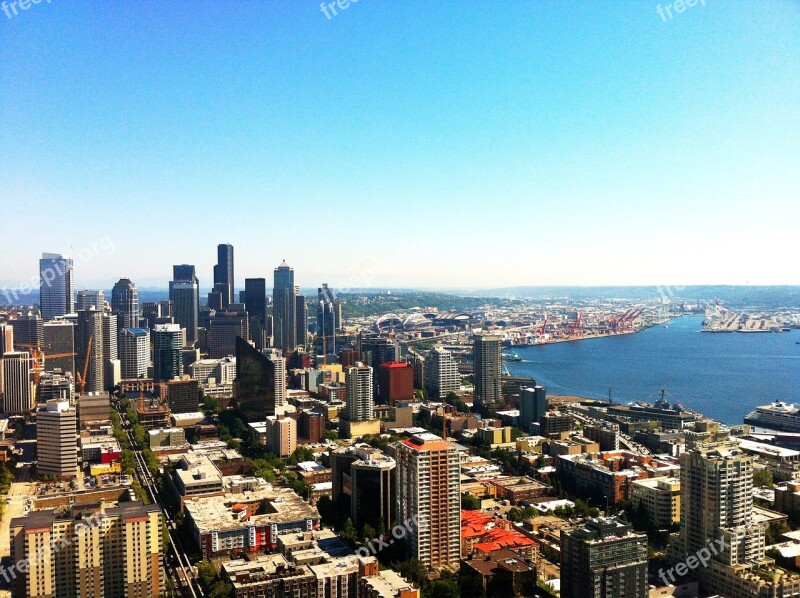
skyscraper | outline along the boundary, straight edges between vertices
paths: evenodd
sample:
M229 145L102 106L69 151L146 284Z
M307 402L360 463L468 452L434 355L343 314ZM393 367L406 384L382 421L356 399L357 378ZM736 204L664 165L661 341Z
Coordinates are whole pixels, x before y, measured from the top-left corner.
M92 306L99 311L104 310L106 302L105 298L105 294L103 290L81 290L77 292L77 296L75 310L84 310Z
M85 386L82 390L79 383L79 389L83 392L96 392L104 390L104 375L103 352L104 345L103 322L103 313L92 308L78 312L75 340L76 348L76 380L82 380L85 366L86 378L82 381Z
M0 322L0 394L3 393L3 376L2 357L6 353L14 350L14 344L13 340L14 330L10 324L6 322Z
M195 273L195 265L182 264L173 266L173 279L169 284L170 299L174 306L174 321L182 328L186 330L186 344L192 346L197 340L199 307L199 283Z
M393 339L375 336L364 336L363 333L359 335L358 343L360 350L361 361L373 369L373 391L375 396L379 395L381 391L378 373L380 364L400 361L401 353L399 343Z
M561 530L561 595L565 598L645 598L648 594L647 571L647 535L634 532L632 526L612 518L591 519L574 529Z
M150 362L150 333L148 329L144 328L126 328L120 331L119 338L119 350L121 365L121 375L123 379L135 379L147 377L148 369Z
M430 351L424 362L424 380L426 388L432 397L437 398L445 398L449 392L457 392L460 388L461 380L457 364L454 359L451 352L441 347L434 347Z
M223 293L223 308L235 302L234 295L234 250L232 245L228 244L219 244L217 250L218 258L217 263L214 267L213 272L214 291Z
M371 367L365 366L362 362L357 362L355 366L347 369L345 379L347 390L347 419L352 422L373 420L373 371Z
M75 347L74 343L75 333L75 325L71 322L60 318L43 323L43 351L45 360L44 367L45 372L59 369L63 372L70 372L75 373ZM54 355L61 355L58 357L51 357Z
M182 340L182 328L177 324L157 324L152 332L153 338L153 361L154 369L153 376L155 381L167 381L181 376L183 371L181 358Z
M417 559L428 568L440 567L453 569L459 565L461 548L460 503L460 460L456 446L440 440L426 440L417 436L392 445L396 462L397 522L416 521L416 526L408 538L410 556Z
M274 272L273 305L275 347L292 350L297 346L296 327L296 303L294 277L294 271L284 260Z
M31 358L30 353L22 351L9 351L2 356L3 380L3 411L7 414L28 414L33 407L33 396L31 390Z
M246 342L249 338L249 318L244 306L240 304L232 304L225 310L216 311L208 322L207 337L209 358L220 359L235 354L237 338L243 338Z
M501 350L501 338L495 335L479 334L474 336L473 354L474 372L474 394L476 402L482 406L488 406L497 405L501 400L502 355Z
M274 351L260 352L240 337L236 339L236 376L234 389L236 402L249 421L263 421L265 417L283 414L286 403L286 373L285 360Z
M295 288L295 296L296 340L296 345L305 347L306 345L308 333L308 317L306 300L304 295L300 294L298 285Z
M73 262L71 258L59 254L49 253L43 253L39 262L40 280L40 306L43 320L48 321L58 316L73 312L75 308L75 295Z
M37 424L36 429L38 469L38 473L44 475L52 475L60 478L75 477L77 470L77 457L76 436L77 422L75 409L70 406L69 402L58 399L52 399L47 401L45 408L37 412Z
M520 392L520 427L526 432L530 432L532 424L539 421L539 418L547 411L546 390L543 386L523 387Z
M111 303L112 313L118 316L118 329L129 328L135 328L139 326L139 308L138 291L134 283L130 279L122 278L112 287L112 299Z
M42 332L43 320L37 315L29 314L25 315L21 315L14 319L7 321L13 327L13 338L15 346L24 350L28 350L32 347L41 348L43 339L43 330Z
M327 283L323 283L322 287L318 288L318 302L316 314L316 332L318 336L325 336L327 345L332 343L335 332L340 326L340 322L338 322L335 307L337 302L334 290L328 287ZM334 352L333 348L329 347L330 352Z
M267 338L268 334L267 329L267 313L266 280L263 278L249 278L245 279L244 302L249 318L249 327L250 339L254 341L257 349L260 350L268 346Z

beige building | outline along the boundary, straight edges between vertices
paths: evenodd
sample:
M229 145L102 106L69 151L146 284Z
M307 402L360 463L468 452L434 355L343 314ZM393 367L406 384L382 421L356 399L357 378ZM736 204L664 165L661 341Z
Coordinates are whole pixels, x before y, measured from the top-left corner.
M52 510L36 511L25 517L12 519L10 526L11 552L14 563L28 560L27 570L7 571L15 578L11 591L14 597L43 598L119 598L134 596L143 598L160 596L163 582L160 510L155 504L146 506L139 502L128 502L107 509L103 504L99 509L58 513Z
M461 537L460 514L460 457L454 444L438 440L428 440L414 436L409 439L392 445L396 462L397 514L396 521L400 524L408 523L414 529L409 535L410 555L428 567L455 568L459 566Z
M253 422L248 424L250 431L252 437L263 445L268 447L273 451L282 457L287 457L291 455L297 447L297 424L296 420L290 417L282 415L270 416L261 422Z
M643 504L651 523L657 528L668 528L672 525L680 522L681 487L679 478L660 477L632 481L631 486L631 498L634 510L638 508L639 504Z
M69 402L56 399L48 400L45 408L37 412L37 457L38 461L37 470L40 475L51 475L60 478L75 477L77 472L77 438L76 427L77 421L75 408L70 407Z

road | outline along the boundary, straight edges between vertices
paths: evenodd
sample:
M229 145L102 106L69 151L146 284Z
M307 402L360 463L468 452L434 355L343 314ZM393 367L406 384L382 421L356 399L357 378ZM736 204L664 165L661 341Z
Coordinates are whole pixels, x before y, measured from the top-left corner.
M161 501L155 481L147 467L144 457L141 453L142 448L138 446L132 432L132 428L124 411L117 406L123 428L128 438L130 446L136 461L136 475L143 487L149 492L152 502L161 508L163 515L162 524L169 534L170 551L164 551L164 562L165 572L170 575L178 591L183 590L184 597L199 598L205 595L194 573L191 563L182 547L173 521Z

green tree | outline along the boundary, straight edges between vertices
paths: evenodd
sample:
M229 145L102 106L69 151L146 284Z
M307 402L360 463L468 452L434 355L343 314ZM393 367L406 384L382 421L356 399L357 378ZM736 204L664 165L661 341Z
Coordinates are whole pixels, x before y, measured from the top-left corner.
M476 510L480 509L480 500L472 494L468 493L463 493L461 499L461 508L464 510Z
M315 456L313 452L308 447L300 446L294 451L289 460L290 465L296 465L301 462L307 461L311 461L315 460Z
M355 543L357 539L357 531L355 528L351 518L348 517L342 529L339 534L343 539L351 543Z
M759 487L774 488L774 480L772 472L768 467L764 467L764 468L758 471L753 474L753 486Z
M199 581L202 587L208 592L215 581L217 577L217 573L212 563L207 561L203 561L197 564L197 569Z
M460 593L457 584L452 580L437 580L424 587L423 595L427 598L460 598Z

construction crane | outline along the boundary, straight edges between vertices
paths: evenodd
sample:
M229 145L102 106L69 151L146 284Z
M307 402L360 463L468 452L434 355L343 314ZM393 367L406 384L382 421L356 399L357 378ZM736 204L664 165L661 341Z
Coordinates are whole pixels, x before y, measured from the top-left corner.
M90 335L87 344L86 355L84 364L82 372L78 372L76 377L78 389L80 394L84 394L85 390L86 381L93 343L93 335Z

